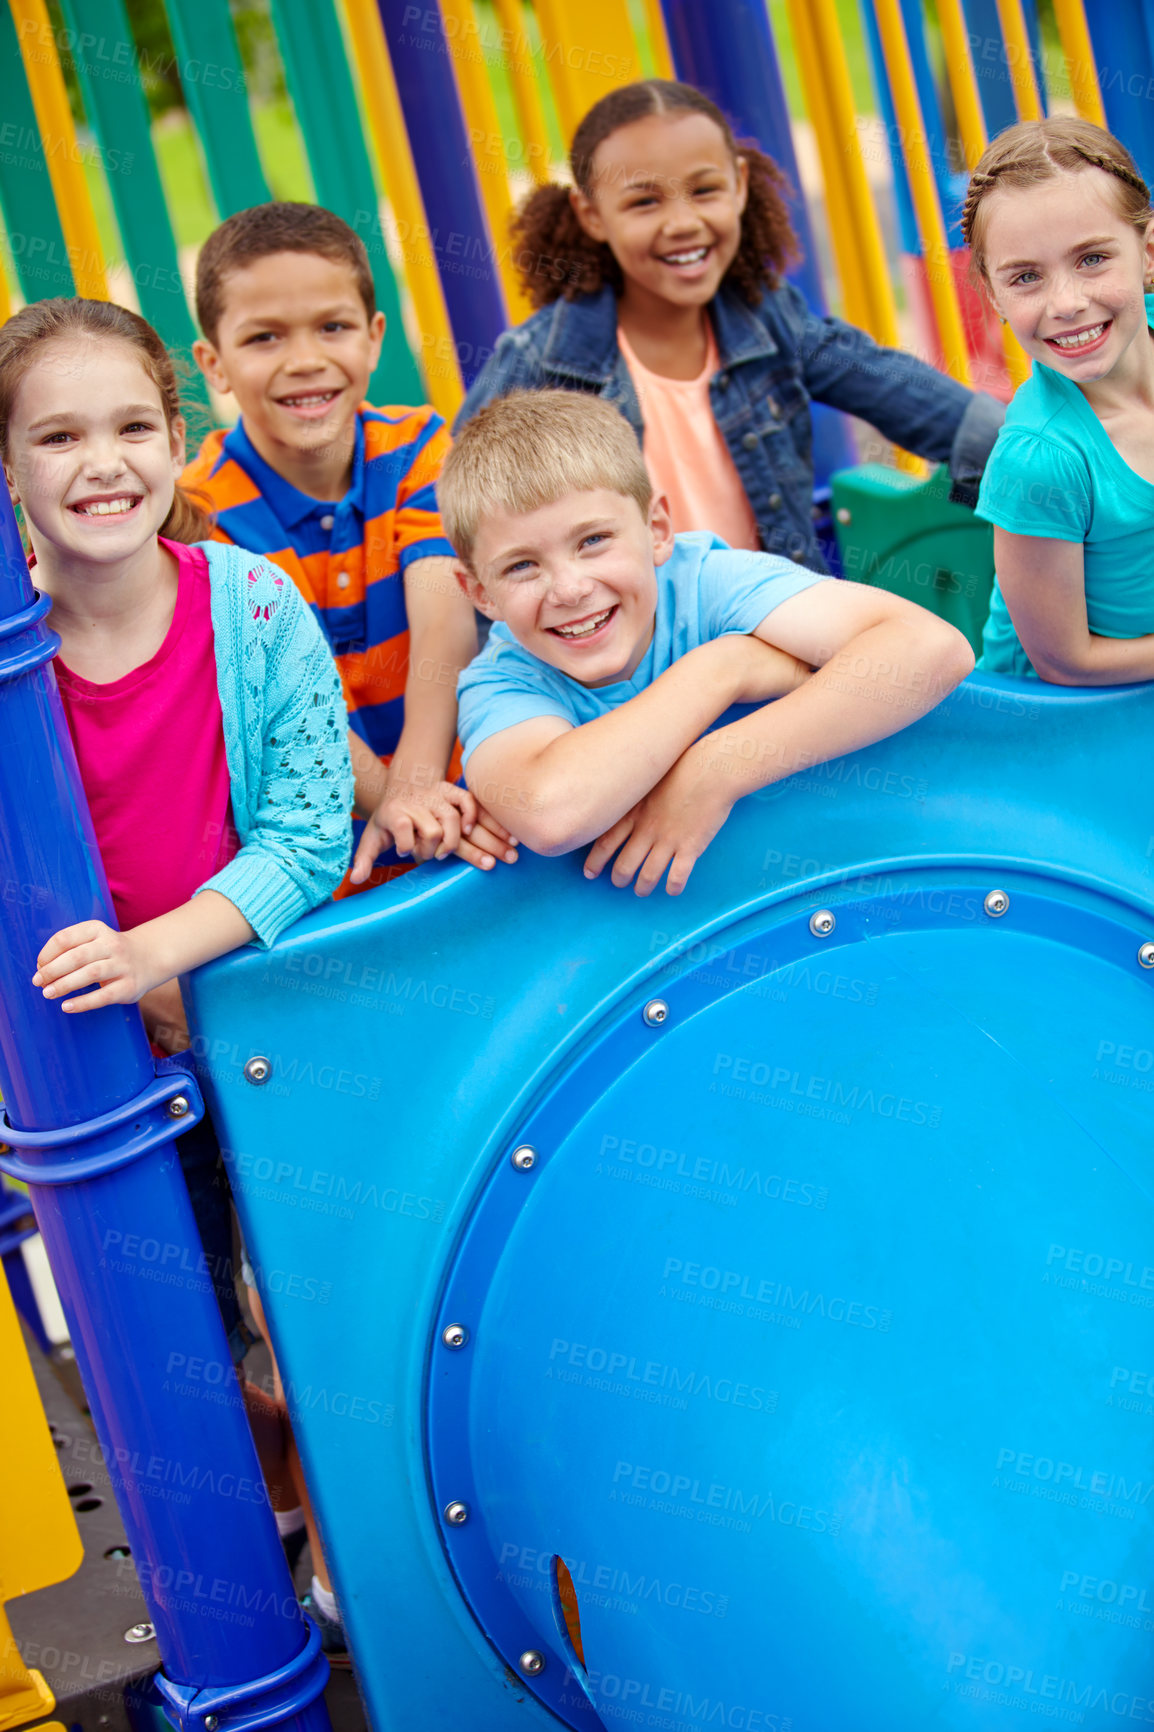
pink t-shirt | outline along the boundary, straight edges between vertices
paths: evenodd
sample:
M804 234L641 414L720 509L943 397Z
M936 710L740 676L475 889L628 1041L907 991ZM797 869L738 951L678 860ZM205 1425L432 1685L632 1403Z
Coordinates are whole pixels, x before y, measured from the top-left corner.
M719 358L714 334L707 320L708 342L705 364L700 374L692 380L678 380L655 374L641 364L620 327L617 332L618 343L638 395L644 423L644 455L653 487L669 499L674 531L708 530L722 537L731 547L755 551L760 548L755 516L737 470L714 417L709 394L710 377L718 370Z
M207 559L201 549L161 540L178 561L178 593L173 618L161 646L151 659L116 681L100 685L79 677L56 658L57 678L119 924L123 931L180 906L237 852L239 844L231 823L230 786L217 684Z

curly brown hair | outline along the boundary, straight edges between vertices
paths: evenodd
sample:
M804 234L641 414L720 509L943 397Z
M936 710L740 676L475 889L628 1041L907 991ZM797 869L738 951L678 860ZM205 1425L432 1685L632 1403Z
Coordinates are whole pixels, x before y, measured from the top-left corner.
M696 87L670 80L648 79L616 89L597 102L584 117L575 133L569 158L574 184L589 197L594 187L593 160L598 147L616 130L652 115L700 113L717 125L732 157L742 156L748 164L748 198L742 218L740 245L724 279L754 305L766 290L776 286L785 267L801 255L785 202L792 190L780 168L751 141L737 140L722 111ZM583 230L573 209L568 188L551 183L530 193L511 222L515 263L530 303L537 309L561 298L571 300L595 292L608 282L619 293L625 280L609 245L595 240Z
M1085 120L1070 116L1017 123L1004 130L989 144L972 173L961 219L963 237L971 251L971 269L980 281L987 281L984 203L998 188L1027 188L1066 172L1079 172L1088 167L1098 168L1113 178L1119 213L1142 237L1152 214L1149 191L1126 147L1110 133Z
M7 462L10 420L17 392L25 375L42 361L47 344L86 338L102 342L116 341L130 348L158 391L170 437L182 416L179 387L173 359L156 331L139 315L114 303L80 298L56 297L28 304L0 327L0 458ZM192 545L211 537L212 523L192 492L176 483L173 502L159 533L172 540Z

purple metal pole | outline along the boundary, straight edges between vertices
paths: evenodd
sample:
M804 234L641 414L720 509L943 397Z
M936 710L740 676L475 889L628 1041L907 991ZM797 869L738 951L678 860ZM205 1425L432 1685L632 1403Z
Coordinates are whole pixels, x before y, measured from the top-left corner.
M491 237L478 185L476 168L466 131L438 0L423 0L419 8L405 0L377 0L430 230L429 243L436 259L466 390L480 371L508 323L494 245L504 245L507 237Z
M164 1664L156 1683L180 1732L245 1732L259 1725L329 1732L323 1692L328 1670L315 1629L301 1615L268 1501L173 1141L203 1110L195 1076L172 1059L154 1066L136 1007L113 1007L70 1017L30 985L37 953L52 932L84 918L115 919L51 664L60 641L44 624L50 602L33 591L11 505L0 499L0 884L3 888L3 940L0 944L0 1087L6 1108L0 1139L12 1146L0 1169L27 1182ZM198 1360L201 1380L186 1372Z

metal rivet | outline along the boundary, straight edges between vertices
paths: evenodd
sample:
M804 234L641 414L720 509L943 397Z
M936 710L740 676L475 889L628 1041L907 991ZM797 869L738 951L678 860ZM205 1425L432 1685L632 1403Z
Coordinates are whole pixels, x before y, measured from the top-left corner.
M219 1725L219 1716L215 1714L210 1714L205 1717L204 1724L207 1732L216 1732Z
M458 1323L451 1323L442 1332L442 1341L447 1348L454 1349L464 1348L469 1339L469 1333L466 1327Z
M268 1058L260 1055L256 1055L248 1060L243 1069L243 1075L248 1082L257 1086L265 1084L271 1074L271 1064Z
M124 1634L124 1642L131 1644L139 1644L153 1640L155 1633L153 1623L143 1622L131 1626Z
M848 508L843 506L838 508L835 515L837 522L843 525L849 524L852 520L852 511Z
M180 1118L187 1115L190 1110L190 1103L187 1097L183 1095L177 1095L168 1102L167 1110L169 1115L175 1118Z
M1147 941L1139 948L1138 957L1139 965L1145 969L1154 968L1154 942Z
M809 921L809 929L815 937L827 937L835 930L836 920L834 914L829 909L819 909L812 914Z
M514 1149L511 1156L511 1163L518 1171L527 1172L536 1164L537 1152L531 1145L523 1144Z
M998 889L988 893L984 900L984 910L992 918L998 918L1006 913L1010 905L1010 900L1007 893L1002 890Z
M650 1001L644 1006L642 1014L646 1024L652 1027L660 1026L666 1021L669 1015L669 1007L665 1001L659 998Z
M538 1650L528 1650L520 1655L518 1664L522 1672L528 1676L537 1676L545 1669L545 1658Z
M460 1501L453 1501L446 1506L444 1512L445 1519L450 1525L459 1526L467 1522L469 1513L467 1504Z

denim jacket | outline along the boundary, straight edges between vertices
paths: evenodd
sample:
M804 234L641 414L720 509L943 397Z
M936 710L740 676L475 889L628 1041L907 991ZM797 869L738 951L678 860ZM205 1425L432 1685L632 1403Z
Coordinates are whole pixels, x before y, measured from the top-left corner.
M812 503L814 480L809 402L820 401L872 423L891 441L930 460L950 463L953 499L972 506L983 469L1004 415L1004 406L990 395L973 393L905 352L878 346L866 333L837 319L814 315L792 284L766 292L755 308L725 285L710 304L720 363L709 384L713 412L753 508L762 547L820 571L827 570L814 530ZM456 420L458 428L490 399L515 389L562 388L594 392L617 404L642 440L643 423L637 394L617 342L617 297L610 285L593 294L552 303L500 337L494 353L471 388Z

